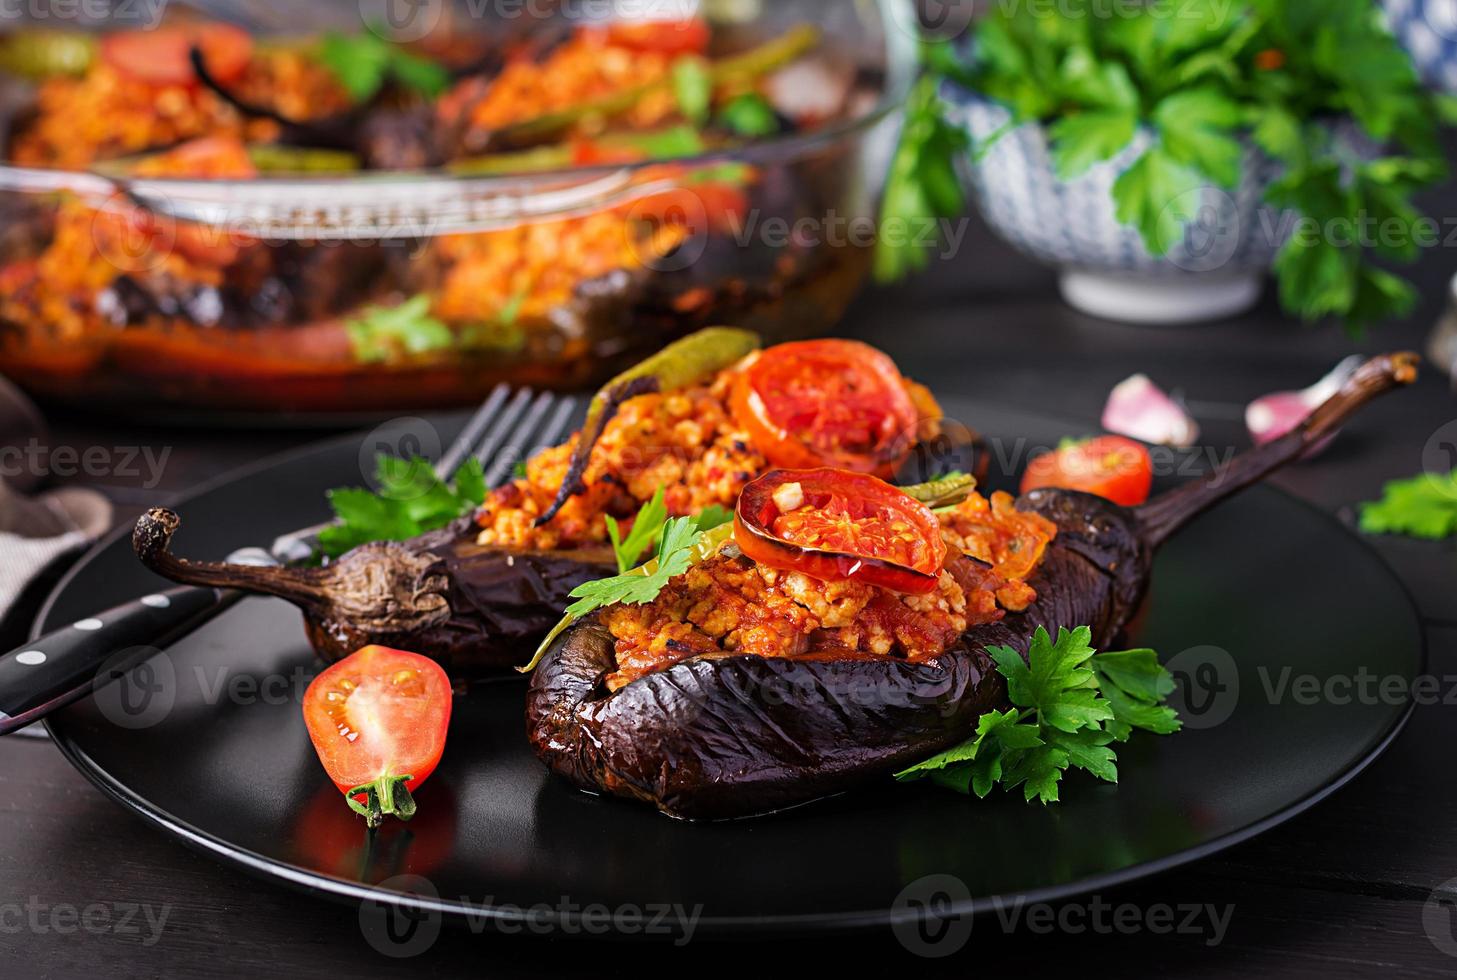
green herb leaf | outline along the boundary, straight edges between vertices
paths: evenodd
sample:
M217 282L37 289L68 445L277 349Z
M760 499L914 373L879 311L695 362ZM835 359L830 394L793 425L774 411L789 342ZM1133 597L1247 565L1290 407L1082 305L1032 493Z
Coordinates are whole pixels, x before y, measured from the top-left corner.
M734 519L734 511L715 504L701 510L693 519L698 530L704 532L713 530L729 523Z
M1174 93L1155 106L1153 116L1164 147L1172 158L1197 170L1223 187L1234 187L1239 181L1242 147L1231 131L1243 120L1240 105L1213 86Z
M664 488L660 485L651 499L643 505L633 522L625 538L621 534L618 522L610 516L606 517L608 534L616 557L619 573L624 573L637 566L642 555L654 542L662 531L667 519L667 512L664 502Z
M1274 158L1296 166L1304 166L1308 158L1308 150L1301 120L1286 107L1279 105L1262 105L1253 111L1252 137L1257 145Z
M1081 769L1107 782L1118 782L1114 742L1125 741L1135 727L1165 735L1180 729L1176 714L1162 703L1174 689L1173 680L1150 649L1098 654L1090 647L1091 629L1060 630L1056 642L1040 627L1033 636L1026 659L1010 647L987 648L1006 681L1011 708L983 713L973 737L895 775L900 781L930 777L944 787L984 798L995 784L1009 790L1021 786L1026 801L1056 802L1065 770Z
M874 262L875 277L882 282L895 281L916 270L924 269L929 261L921 243L928 228L940 220L958 217L966 207L965 195L957 168L957 159L970 145L970 138L963 128L948 122L932 76L919 81L906 108L904 125L884 194L881 215L881 232L877 240Z
M317 48L317 59L331 72L355 102L366 102L380 91L388 78L393 77L401 86L428 98L434 98L443 93L450 83L450 73L443 67L429 60L410 53L371 32L348 35L333 33L326 34Z
M1049 128L1049 135L1053 141L1052 157L1059 179L1069 180L1080 176L1093 165L1110 159L1127 147L1134 135L1137 125L1136 113L1116 110L1078 112L1060 119Z
M755 93L744 93L730 100L718 113L718 121L725 128L743 137L758 138L774 135L780 131L780 121L771 105L761 96Z
M713 77L705 59L695 56L685 56L677 59L672 66L672 80L674 93L679 107L684 116L697 126L701 126L708 121L711 108L713 88Z
M1360 528L1367 533L1404 535L1429 540L1444 540L1457 533L1457 469L1446 475L1423 473L1411 478L1386 483L1381 500L1360 504Z
M1177 161L1162 147L1152 147L1114 182L1113 195L1118 221L1137 228L1150 254L1162 256L1183 240L1185 226L1195 217L1198 201L1195 193L1205 183L1198 173Z
M395 307L369 306L356 317L345 322L345 327L357 358L365 363L387 361L400 356L417 355L451 349L455 343L455 334L448 326L430 314L431 300L429 294L420 294Z
M639 605L652 601L672 579L686 572L692 563L698 538L701 534L693 518L668 519L663 527L657 556L654 562L624 574L583 584L568 594L578 600L567 608L566 617L577 620L599 608L617 604Z
M479 460L469 459L461 468L450 485L439 480L428 460L416 457L407 460L381 453L376 459L375 483L379 488L378 492L355 488L341 488L329 491L328 498L337 522L320 532L320 546L325 555L335 558L363 544L378 541L402 541L441 527L479 507L484 501L487 487Z

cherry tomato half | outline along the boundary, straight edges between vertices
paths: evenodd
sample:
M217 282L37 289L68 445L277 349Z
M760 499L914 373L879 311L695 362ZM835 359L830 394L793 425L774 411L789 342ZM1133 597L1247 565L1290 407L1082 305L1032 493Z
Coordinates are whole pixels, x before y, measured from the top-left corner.
M729 400L734 419L748 431L756 446L776 466L802 468L825 466L889 476L913 447L919 414L904 379L888 355L857 341L831 339L780 344L761 352L742 368Z
M1146 448L1136 441L1118 436L1103 436L1068 445L1032 460L1020 485L1023 493L1039 488L1053 487L1080 491L1104 497L1123 506L1137 506L1147 501L1152 486L1152 461Z
M775 470L747 484L736 505L734 540L745 555L757 562L778 569L801 572L824 581L851 579L901 592L926 593L934 590L947 553L938 521L927 506L872 475L824 468L809 470Z
M243 74L252 56L253 42L249 34L237 27L222 22L117 32L103 38L100 49L102 59L118 72L134 80L157 85L185 85L196 81L190 53L194 45L200 49L210 74L220 82L232 82Z
M700 54L707 50L710 37L710 29L704 20L694 18L682 20L655 20L615 22L608 27L608 41L615 46L626 47L639 51L675 55L695 53Z
M309 685L304 698L304 717L313 745L330 779L347 798L351 806L374 826L385 813L407 819L415 813L411 792L433 773L443 753L451 710L451 684L441 666L420 655L378 646L367 646L325 670Z

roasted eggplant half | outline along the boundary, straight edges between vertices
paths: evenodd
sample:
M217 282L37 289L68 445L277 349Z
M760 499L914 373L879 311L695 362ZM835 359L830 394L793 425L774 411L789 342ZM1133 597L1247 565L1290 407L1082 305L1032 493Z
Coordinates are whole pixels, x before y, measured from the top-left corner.
M145 513L134 530L134 549L145 566L177 582L239 589L287 599L303 609L310 638L321 656L332 662L369 643L433 656L459 678L519 667L555 622L574 588L617 570L607 519L625 530L658 494L666 514L692 515L713 507L731 508L744 485L783 458L859 459L864 470L888 470L907 458L920 439L938 431L939 409L924 388L902 378L886 354L854 341L826 340L784 344L759 352L757 335L733 328L709 328L674 344L608 384L592 401L582 433L528 461L526 474L489 493L480 511L412 541L369 543L318 567L264 567L182 560L168 550L181 518L162 508Z
M1015 511L1056 531L1025 582L1036 595L1020 609L1013 593L999 615L982 618L930 655L890 656L848 650L849 643L811 640L808 648L783 657L717 649L695 650L687 630L667 641L678 653L654 668L625 671L613 617L626 615L624 605L597 610L558 635L546 649L531 681L526 718L530 743L547 766L582 789L644 801L673 816L692 819L736 818L780 810L887 776L967 739L983 712L1006 704L1006 687L985 648L1002 644L1026 653L1035 630L1090 626L1095 646L1108 646L1130 621L1145 594L1156 549L1191 518L1292 461L1335 431L1372 397L1415 380L1416 356L1398 353L1374 358L1357 371L1338 393L1292 433L1237 457L1212 477L1180 487L1140 507L1126 508L1087 494L1049 489L1033 491L1016 500ZM750 560L727 547L718 559L735 575ZM637 627L653 630L652 615L643 615Z

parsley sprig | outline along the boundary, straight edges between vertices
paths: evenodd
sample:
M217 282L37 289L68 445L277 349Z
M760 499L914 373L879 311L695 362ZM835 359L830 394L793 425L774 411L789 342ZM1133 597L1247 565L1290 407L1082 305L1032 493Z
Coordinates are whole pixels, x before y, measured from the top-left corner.
M1437 120L1450 117L1450 104L1422 90L1409 58L1383 24L1372 0L1186 0L1138 5L1110 17L1090 0L1072 0L1054 7L1026 4L1001 5L976 25L969 58L944 45L930 49L929 80L949 80L1009 106L1015 123L1047 124L1056 174L1068 180L1124 152L1141 129L1152 138L1111 189L1117 218L1138 230L1150 254L1164 255L1181 240L1205 184L1233 189L1243 172L1245 135L1284 167L1286 173L1267 190L1267 203L1307 218L1283 247L1274 266L1284 309L1308 321L1333 316L1352 329L1409 311L1415 296L1410 283L1373 264L1373 259L1413 261L1423 238L1412 194L1446 172L1435 134ZM901 183L947 166L923 158L955 153L948 141L925 142L926 114L941 110L923 94L913 103L887 196L887 214L897 214L911 201L923 215L945 214ZM1331 121L1353 119L1374 141L1396 145L1396 155L1358 162L1333 134ZM909 257L885 257L881 270L893 277L920 265Z
M1411 478L1386 483L1381 500L1362 504L1360 510L1360 527L1364 532L1376 534L1396 534L1431 540L1443 540L1457 533L1457 469L1443 476L1423 473Z
M628 532L624 535L619 522L610 515L606 516L607 532L613 548L620 574L637 567L643 554L660 539L668 521L668 515L664 500L664 488L660 486L651 499L645 503L632 521ZM691 519L699 531L710 530L732 520L732 512L713 504Z
M330 33L320 41L317 53L320 62L332 73L354 101L362 103L376 95L388 79L427 98L435 98L444 92L450 83L450 74L444 67L426 58L413 54L372 32L349 35Z
M398 356L422 355L450 349L456 344L456 337L451 328L431 314L431 297L427 294L419 294L396 306L369 306L360 311L358 315L345 321L344 325L357 359L365 363L388 361Z
M1174 689L1173 680L1151 649L1099 654L1090 646L1091 629L1059 630L1056 642L1039 626L1031 642L1027 659L1006 645L987 649L1006 681L1012 707L982 714L974 737L896 775L898 780L929 778L946 787L985 798L996 784L1009 791L1020 786L1026 801L1057 802L1062 775L1069 769L1082 769L1107 782L1118 782L1114 743L1127 740L1135 728L1168 735L1181 727L1175 712L1162 703Z
M874 260L874 275L881 282L893 281L925 268L929 260L920 243L925 240L924 231L939 221L959 216L967 204L956 161L971 144L967 132L947 120L947 111L938 94L938 80L929 75L918 82L906 106L901 137L884 192L880 224Z
M638 605L653 601L674 578L685 573L696 563L712 555L728 539L731 529L732 513L713 505L694 517L668 518L662 525L654 558L640 566L613 576L580 585L568 595L577 600L566 609L563 618L543 640L531 661L519 670L524 673L534 670L555 640L577 620L599 609L618 604ZM623 562L619 551L619 566Z
M321 550L329 557L335 558L363 544L378 541L404 541L430 530L436 530L480 506L485 499L486 487L481 463L473 458L466 461L450 483L441 482L429 460L419 457L405 459L386 454L376 456L375 491L358 488L338 488L328 492L328 499L337 522L321 531L319 537Z

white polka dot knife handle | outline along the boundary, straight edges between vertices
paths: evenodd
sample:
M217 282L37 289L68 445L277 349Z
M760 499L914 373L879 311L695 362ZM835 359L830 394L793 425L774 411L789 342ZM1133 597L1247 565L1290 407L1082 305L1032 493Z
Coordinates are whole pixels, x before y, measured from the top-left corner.
M76 622L33 641L0 658L0 735L6 735L28 725L114 681L170 643L192 631L239 598L241 593L223 589L183 587L157 593Z

